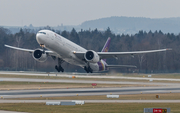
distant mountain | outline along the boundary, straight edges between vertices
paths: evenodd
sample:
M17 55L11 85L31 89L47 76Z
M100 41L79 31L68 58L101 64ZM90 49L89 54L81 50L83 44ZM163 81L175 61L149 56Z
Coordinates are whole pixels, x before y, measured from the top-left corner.
M74 28L77 30L75 31L80 31L81 29L86 30L93 30L97 28L99 30L103 31L107 29L109 27L113 33L114 32L116 34L123 34L121 33L128 34L134 34L138 32L141 30L148 32L151 30L153 32L157 30L157 31L161 30L164 33L172 33L179 34L180 32L180 17L174 18L165 18L155 19L139 17L109 17L105 18L102 18L94 20L86 21L79 25L75 26L67 26L63 25L59 26L59 25L52 27L53 26L49 26L55 30L59 30L62 31L67 30L65 31L70 31ZM18 32L21 28L30 29L34 31L35 32L41 29L45 29L48 28L47 26L35 27L31 24L29 26L19 27L3 26L6 28L10 29L12 33L14 33Z
M83 22L80 26L81 28L85 29L89 29L89 28L93 29L97 28L101 30L106 30L109 26L111 30L115 32L113 33L125 33L132 34L138 32L139 30L150 31L160 30L165 33L169 32L172 33L180 33L180 18L167 18L153 19L149 18L135 17L107 17L109 18L104 18L93 20Z

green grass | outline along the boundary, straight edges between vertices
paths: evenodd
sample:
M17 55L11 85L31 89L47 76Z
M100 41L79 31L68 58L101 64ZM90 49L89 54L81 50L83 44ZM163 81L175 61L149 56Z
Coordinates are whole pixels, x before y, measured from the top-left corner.
M41 113L143 113L143 109L146 108L171 108L171 112L175 113L179 113L180 112L179 105L180 107L180 103L142 103L85 103L84 105L66 106L48 106L43 103L19 103L17 104L12 103L8 104L0 104L0 109L2 110L15 111L22 112Z
M90 84L92 83L61 83L45 82L15 82L5 81L1 81L0 84L0 90L4 90L19 89L37 89L41 88L39 89L50 88L90 88L94 87ZM140 87L140 86L142 87L145 85L137 85L139 84L135 85L121 84L96 84L98 85L93 88L109 87L131 87L135 86ZM145 86L149 86L151 85L147 85Z

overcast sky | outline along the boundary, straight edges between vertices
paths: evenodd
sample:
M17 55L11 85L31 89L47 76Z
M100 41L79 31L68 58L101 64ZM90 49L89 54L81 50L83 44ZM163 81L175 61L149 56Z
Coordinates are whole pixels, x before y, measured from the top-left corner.
M0 25L7 26L19 26L33 24L33 26L45 26L49 25L51 26L55 26L63 24L64 25L78 25L85 21L90 20L107 17L116 16L140 17L159 18L176 17L180 17L180 0L0 0Z

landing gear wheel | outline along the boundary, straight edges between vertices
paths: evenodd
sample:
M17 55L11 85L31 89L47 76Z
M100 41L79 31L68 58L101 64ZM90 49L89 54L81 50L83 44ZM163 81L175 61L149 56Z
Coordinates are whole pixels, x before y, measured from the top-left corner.
M59 73L60 71L57 65L56 64L55 68Z
M61 65L64 61L62 59L58 58L58 67L56 64L55 69L59 72L61 72L59 71L64 72L64 70L61 66Z
M88 73L90 73L88 72L93 73L93 71L89 66L88 69L85 65L84 70Z
M93 71L89 66L88 69L91 74Z
M59 65L59 70L62 72L64 72L64 69L60 66Z
M63 67L61 71L64 72L64 71Z
M88 74L89 72L89 71L87 67L85 65L84 69Z

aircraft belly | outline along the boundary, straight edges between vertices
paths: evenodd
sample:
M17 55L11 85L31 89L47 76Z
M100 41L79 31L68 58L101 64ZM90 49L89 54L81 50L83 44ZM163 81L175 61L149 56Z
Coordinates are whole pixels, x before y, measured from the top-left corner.
M67 52L68 51L64 51L67 50L62 46L64 45L62 45L57 42L53 43L49 44L50 45L46 48L52 51L57 53L61 58L66 56ZM62 50L62 48L63 48L63 49Z
M75 56L72 52L72 50L71 50L62 44L58 43L59 42L55 42L51 44L50 43L48 47L45 47L48 49L57 53L60 57L61 58L65 61L71 64L79 66L85 66L85 62Z
M85 63L82 61L77 60L79 59L76 60L68 58L64 58L65 61L71 64L83 67L85 66Z

